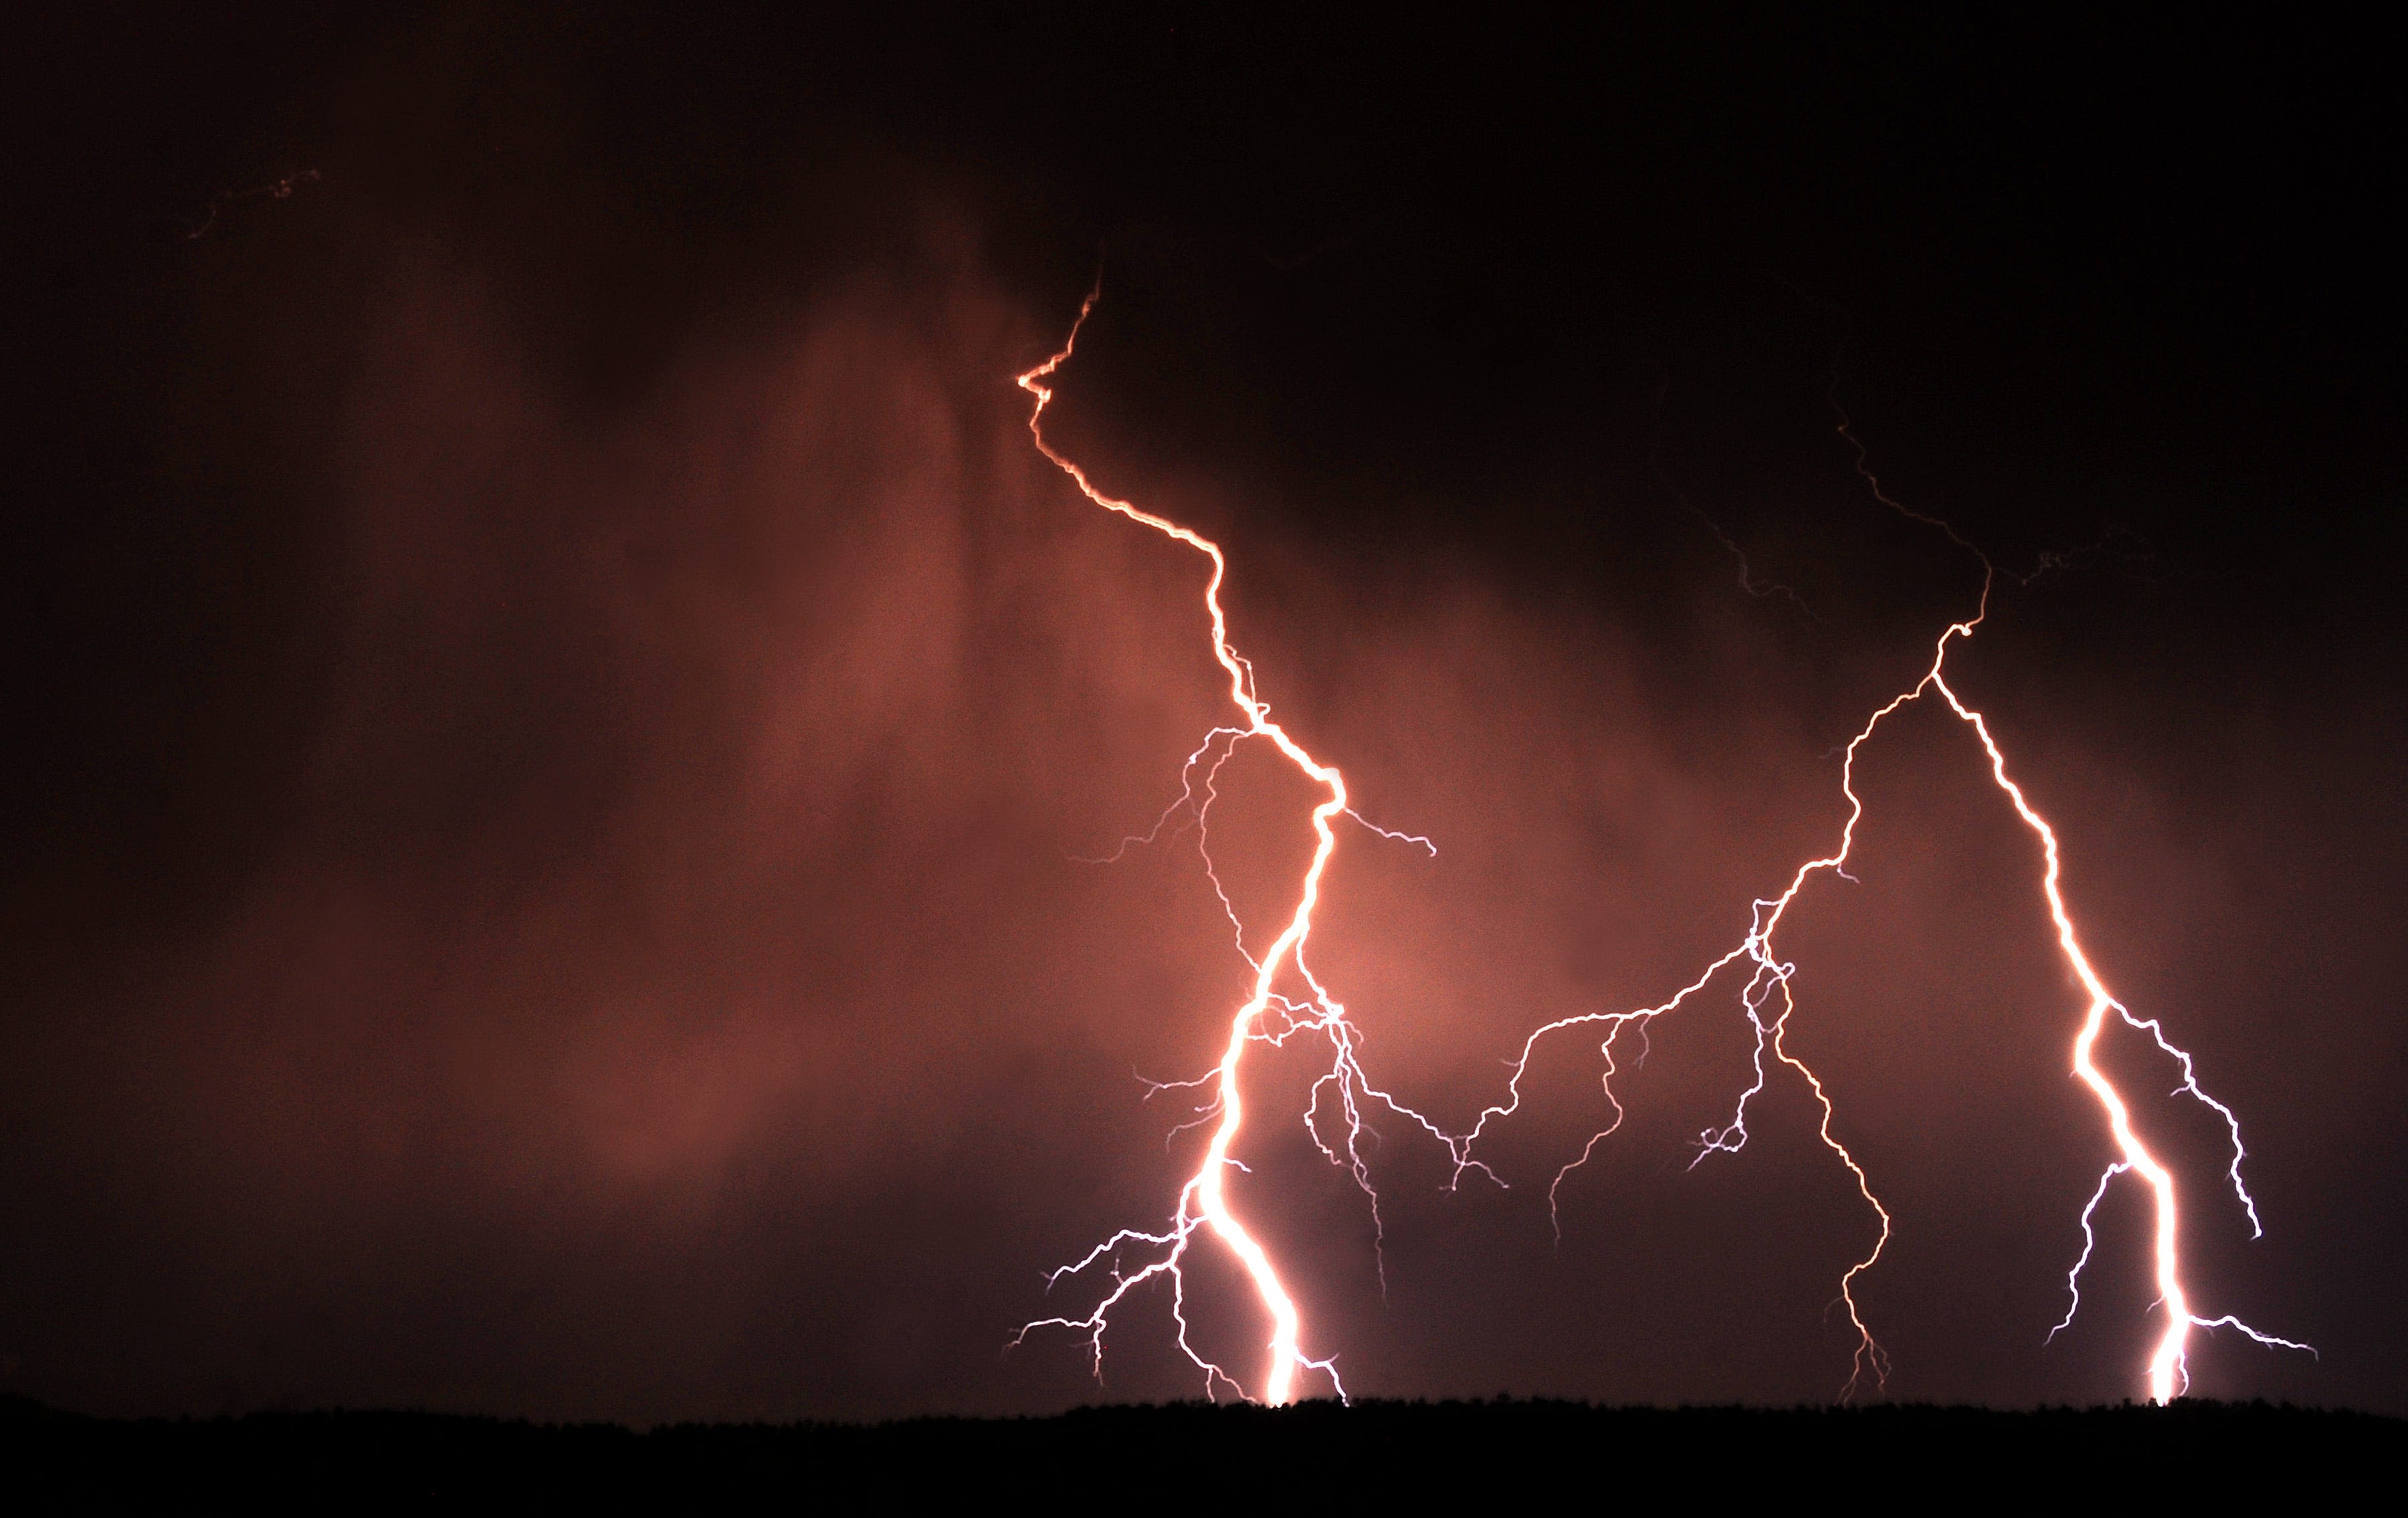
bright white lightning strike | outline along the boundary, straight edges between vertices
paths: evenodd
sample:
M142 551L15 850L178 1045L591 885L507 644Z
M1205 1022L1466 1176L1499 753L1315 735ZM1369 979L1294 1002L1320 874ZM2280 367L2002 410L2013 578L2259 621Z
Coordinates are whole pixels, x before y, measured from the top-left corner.
M1194 531L1098 491L1080 465L1054 450L1042 436L1041 418L1054 392L1042 382L1068 359L1099 293L1091 290L1061 350L1016 380L1035 399L1028 428L1038 449L1094 503L1201 552L1211 565L1204 595L1215 658L1228 678L1228 694L1244 724L1213 729L1182 766L1182 793L1144 838L1124 840L1122 850L1153 839L1181 811L1192 812L1202 847L1219 773L1240 742L1263 738L1326 795L1310 814L1316 842L1286 925L1259 957L1246 949L1244 927L1215 872L1211 879L1254 977L1251 995L1235 1014L1215 1072L1193 1081L1150 1082L1150 1095L1169 1089L1211 1088L1196 1124L1215 1123L1204 1157L1182 1186L1169 1225L1160 1232L1123 1229L1049 1279L1054 1284L1101 1266L1109 1271L1111 1287L1085 1316L1045 1318L1024 1325L1014 1343L1038 1327L1066 1327L1085 1334L1097 1374L1110 1314L1139 1286L1168 1277L1178 1344L1204 1374L1208 1396L1225 1388L1246 1396L1241 1382L1199 1353L1188 1339L1182 1263L1198 1227L1208 1228L1244 1267L1271 1327L1259 1400L1276 1406L1294 1399L1300 1371L1318 1371L1342 1399L1345 1395L1332 1358L1310 1359L1301 1349L1301 1316L1268 1253L1232 1210L1226 1189L1226 1172L1243 1167L1229 1153L1244 1123L1239 1074L1250 1043L1283 1044L1299 1034L1320 1034L1329 1040L1332 1065L1312 1085L1305 1124L1326 1158L1346 1168L1369 1199L1376 1227L1379 1202L1359 1148L1363 1104L1376 1102L1453 1145L1430 1122L1369 1083L1355 1057L1362 1036L1309 967L1304 954L1326 869L1336 847L1335 820L1343 815L1385 838L1436 851L1427 839L1378 827L1353 812L1342 774L1314 758L1274 720L1256 692L1252 665L1232 648L1220 594L1228 567L1221 547ZM1323 1101L1334 1102L1344 1131L1335 1143L1323 1133ZM1283 971L1291 967L1307 995L1299 999L1278 990ZM1131 1270L1122 1263L1130 1253L1152 1255Z
M2105 1113L2121 1158L2108 1167L2083 1215L2084 1262L2091 1253L2091 1214L2114 1176L2131 1170L2143 1176L2155 1199L2154 1274L2168 1322L2147 1365L2151 1401L2167 1403L2187 1384L2186 1350L2191 1329L2232 1326L2262 1345L2314 1351L2309 1346L2259 1332L2229 1314L2208 1320L2193 1315L2180 1274L2178 1213L2173 1176L2133 1132L2128 1105L2090 1057L2111 1010L2131 1027L2150 1033L2156 1044L2180 1061L2185 1078L2176 1090L2212 1107L2224 1118L2232 1138L2232 1157L2227 1174L2252 1224L2253 1237L2262 1235L2253 1200L2239 1176L2243 1152L2234 1113L2198 1086L2191 1055L2168 1042L2157 1019L2140 1020L2113 996L2086 957L2060 890L2060 857L2057 835L2007 772L2004 756L1981 713L1965 706L1944 679L1937 660L1925 684L1940 693L1956 714L1973 728L1988 759L1993 779L2042 846L2045 862L2042 886L2063 956L2080 979L2090 999L2073 1046L2073 1072L2092 1091ZM1981 616L1952 627L1941 644L1943 660L1947 636L1970 636ZM2076 1310L2081 1262L2068 1277Z
M1907 508L1885 494L1833 392L1840 434L1855 449L1856 467L1877 500L1908 519L1937 529L1982 560L1985 573L1976 613L1942 632L1924 677L1877 709L1845 747L1841 787L1849 808L1836 851L1800 865L1779 897L1755 901L1747 936L1664 1004L1633 1010L1575 1014L1546 1024L1528 1036L1512 1066L1505 1101L1484 1110L1470 1133L1454 1145L1456 1181L1473 1167L1494 1176L1471 1153L1491 1122L1514 1114L1522 1101L1520 1082L1541 1038L1576 1027L1603 1027L1601 1083L1613 1118L1557 1173L1548 1194L1553 1213L1563 1180L1619 1127L1625 1113L1612 1090L1614 1045L1622 1033L1680 1009L1730 966L1745 964L1739 999L1755 1034L1754 1081L1739 1096L1730 1123L1700 1134L1693 1166L1713 1153L1734 1153L1747 1142L1747 1106L1767 1083L1766 1053L1802 1077L1820 1110L1819 1138L1845 1167L1879 1224L1873 1245L1840 1279L1840 1297L1859 1338L1842 1400L1854 1395L1868 1369L1885 1385L1891 1363L1864 1320L1853 1289L1858 1277L1879 1260L1891 1236L1892 1217L1873 1193L1864 1168L1832 1131L1834 1106L1820 1078L1784 1047L1784 1037L1792 1012L1794 965L1780 959L1773 941L1784 915L1812 877L1826 870L1842 878L1864 807L1853 785L1857 752L1891 713L1934 691L1975 734L1994 781L2041 847L2044 864L2041 883L2062 957L2087 992L2088 1003L2071 1048L2071 1073L2090 1090L2103 1112L2119 1157L2108 1166L2080 1216L2084 1245L2068 1279L2071 1306L2050 1336L2069 1325L2079 1308L2079 1279L2094 1250L2093 1213L2115 1176L2137 1172L2149 1184L2155 1207L2153 1273L2167 1323L2145 1366L2150 1400L2166 1403L2188 1385L2186 1354L2191 1330L2233 1327L2262 1346L2315 1351L2310 1346L2258 1331L2230 1314L2207 1319L2195 1315L2180 1274L2178 1199L2173 1176L2133 1130L2128 1105L2091 1057L2111 1011L2179 1064L2183 1077L2172 1095L2187 1095L2218 1113L2230 1135L2231 1157L2224 1172L2257 1237L2263 1236L2255 1202L2241 1177L2243 1150L2237 1115L2199 1085L2193 1056L2169 1040L2158 1019L2140 1019L2112 995L2084 951L2061 889L2058 836L2009 774L2004 755L1982 713L1965 705L1944 677L1951 642L1971 638L1985 618L1997 572L1988 558L1943 520ZM1777 995L1780 1010L1768 1020L1764 1010Z

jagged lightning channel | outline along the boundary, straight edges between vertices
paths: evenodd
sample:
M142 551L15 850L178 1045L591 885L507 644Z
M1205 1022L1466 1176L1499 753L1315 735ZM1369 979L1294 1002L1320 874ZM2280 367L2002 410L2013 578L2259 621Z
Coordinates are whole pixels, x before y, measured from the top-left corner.
M2172 1094L2189 1096L2216 1111L2228 1129L2231 1156L2224 1174L2258 1238L2263 1228L2240 1170L2245 1157L2237 1115L2199 1085L2193 1056L2169 1040L2158 1019L2141 1019L2114 998L2086 955L2061 890L2058 836L2009 773L2005 756L1983 714L1963 702L1944 676L1951 644L1971 638L1986 617L1998 572L1992 561L1945 520L1907 508L1885 493L1836 394L1836 370L1829 399L1839 417L1838 433L1855 451L1856 469L1877 500L1908 520L1934 528L1981 561L1985 574L1975 613L1944 628L1922 679L1876 710L1845 746L1841 786L1849 809L1834 852L1800 864L1779 896L1754 901L1745 938L1665 1003L1634 1010L1586 1012L1557 1019L1532 1031L1512 1063L1505 1099L1482 1110L1470 1132L1454 1144L1456 1184L1474 1168L1496 1178L1472 1151L1491 1124L1519 1110L1523 1078L1541 1039L1575 1028L1603 1028L1601 1085L1612 1117L1555 1176L1549 1189L1550 1213L1557 1217L1561 1184L1621 1125L1625 1112L1612 1089L1615 1044L1623 1033L1677 1010L1734 965L1746 968L1739 997L1755 1037L1754 1081L1740 1094L1730 1122L1699 1134L1692 1165L1745 1145L1747 1106L1768 1084L1767 1057L1796 1071L1820 1109L1818 1137L1845 1167L1878 1223L1873 1246L1841 1277L1840 1296L1858 1338L1842 1399L1853 1396L1868 1373L1885 1386L1891 1361L1866 1324L1855 1289L1857 1279L1878 1262L1892 1235L1892 1216L1872 1191L1866 1170L1832 1130L1835 1106L1819 1077L1785 1047L1796 966L1779 957L1774 939L1782 920L1810 880L1825 871L1843 877L1864 806L1854 786L1856 755L1886 717L1934 692L1979 739L1993 781L2040 845L2044 864L2041 883L2061 955L2087 992L2087 1006L2072 1045L2072 1071L2099 1102L2117 1151L2080 1215L2084 1245L2068 1279L2071 1306L2050 1337L2069 1325L2079 1308L2079 1281L2094 1252L2093 1213L2116 1176L2137 1172L2149 1185L2155 1207L2153 1273L2167 1320L2145 1366L2149 1399L2166 1403L2187 1387L2186 1352L2191 1330L2232 1327L2263 1346L2314 1351L2311 1346L2261 1332L2230 1314L2207 1319L2194 1314L2181 1271L2177 1200L2173 1175L2135 1132L2128 1102L2092 1058L2110 1011L2179 1064L2183 1078ZM2064 561L2056 554L2042 560L2043 569Z
M1240 1380L1201 1353L1189 1339L1183 1261L1198 1228L1208 1229L1243 1267L1270 1326L1259 1400L1278 1406L1295 1398L1300 1375L1316 1371L1344 1398L1334 1357L1312 1358L1303 1352L1301 1314L1269 1254L1231 1207L1225 1181L1230 1168L1244 1168L1230 1153L1245 1119L1239 1077L1245 1053L1252 1043L1284 1044L1299 1035L1319 1034L1330 1043L1331 1066L1314 1083L1303 1120L1316 1146L1332 1164L1345 1167L1369 1200L1376 1233L1380 1224L1378 1201L1360 1146L1367 1105L1376 1103L1451 1145L1457 1141L1369 1081L1357 1059L1362 1035L1308 966L1305 952L1326 868L1337 846L1336 823L1342 815L1383 837L1436 852L1427 839L1375 826L1353 811L1342 773L1312 756L1276 721L1257 694L1253 666L1233 648L1220 594L1228 568L1223 550L1209 537L1098 490L1082 466L1048 443L1040 423L1054 393L1044 381L1070 358L1080 331L1097 302L1100 289L1089 292L1060 351L1016 379L1034 400L1027 427L1037 449L1092 502L1203 554L1211 566L1203 594L1214 654L1242 723L1212 729L1182 766L1182 791L1147 835L1124 840L1121 850L1150 841L1182 812L1193 817L1210 877L1254 975L1251 995L1233 1015L1218 1066L1209 1074L1188 1081L1149 1081L1149 1096L1171 1089L1210 1090L1191 1126L1212 1123L1211 1136L1197 1169L1183 1181L1169 1224L1163 1230L1122 1229L1049 1277L1049 1287L1099 1267L1109 1272L1110 1287L1087 1314L1041 1318L1024 1325L1013 1343L1038 1328L1057 1327L1083 1333L1098 1378L1110 1315L1140 1287L1168 1278L1177 1343L1204 1375L1207 1396L1249 1395ZM1283 930L1259 957L1246 949L1243 924L1220 881L1205 841L1219 772L1240 742L1265 739L1326 795L1310 814L1316 843ZM1283 995L1278 983L1290 966L1305 995ZM1335 1105L1340 1133L1325 1133L1324 1101Z

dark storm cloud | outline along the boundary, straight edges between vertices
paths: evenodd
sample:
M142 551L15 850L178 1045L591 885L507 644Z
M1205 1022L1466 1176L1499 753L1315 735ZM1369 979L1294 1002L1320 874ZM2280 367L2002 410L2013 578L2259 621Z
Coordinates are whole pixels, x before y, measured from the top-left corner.
M1414 70L1368 56L1312 92L1226 96L1234 40L999 36L924 60L873 35L728 36L618 16L588 36L459 10L327 50L249 106L186 90L222 159L307 152L322 179L185 242L94 211L75 232L115 261L48 269L35 351L59 359L22 480L34 498L16 647L37 737L14 761L0 1352L11 1389L109 1411L378 1402L631 1418L1045 1408L1096 1395L1071 1343L1000 1344L1046 1304L1040 1272L1167 1210L1187 1152L1136 1080L1200 1070L1245 977L1188 835L1087 866L1154 818L1218 707L1190 556L1085 505L1030 450L1013 375L1056 342L1107 229L1106 298L1048 424L1112 487L1226 538L1238 637L1283 720L1347 772L1369 816L1438 839L1439 858L1350 832L1333 874L1316 964L1368 1032L1370 1073L1454 1125L1491 1100L1525 1030L1566 1012L1660 1001L1743 932L1747 908L1839 825L1835 743L1914 673L1973 566L1869 500L1832 434L1825 387L1844 322L1761 265L1842 266L1786 202L1733 211L1730 185L1790 181L1720 147L1665 156L1661 96L1615 106L1584 209L1534 188L1591 150L1558 133L1523 181L1400 125L1395 158L1337 167L1286 145L1374 142L1348 114ZM2155 324L2214 348L2184 309L2032 297L2051 251L2000 281L1984 205L1926 197L1936 232L1839 290L1860 326L1839 377L1892 487L2017 556L2126 525L2092 568L2006 594L1961 670L2069 843L2069 885L2110 983L2191 1044L2251 1134L2267 1243L2204 1183L2185 1193L2204 1302L2326 1347L2320 1367L2220 1341L2199 1355L2202 1390L2401 1407L2385 1271L2399 1216L2397 649L2372 599L2396 474L2366 463L2384 395L2284 380L2317 299L2242 282L2277 310L2221 380L2134 339ZM1848 1351L1824 1309L1869 1227L1794 1085L1774 1084L1745 1154L1684 1167L1746 1078L1746 1028L1727 995L1657 1029L1621 1134L1569 1182L1557 1245L1542 1191L1600 1118L1594 1038L1550 1044L1495 1160L1516 1189L1447 1194L1434 1148L1385 1134L1389 1297L1381 1303L1367 1211L1294 1123L1310 1065L1267 1056L1243 1203L1291 1265L1312 1336L1360 1391L1791 1401L1830 1395ZM1820 884L1799 909L1799 1050L1821 1068L1900 1232L1861 1294L1912 1396L2020 1401L2128 1396L2143 1330L2137 1210L2112 1202L2085 1320L2043 1348L2104 1142L2063 1069L2076 1002L2049 950L2031 854L1953 720L1913 709L1866 755L1859 884ZM1266 924L1306 840L1282 777L1252 754L1232 765L1220 857L1249 924ZM1150 1301L1112 1339L1111 1396L1188 1395ZM236 188L293 170L102 140L82 151ZM1254 1330L1220 1264L1203 1266L1198 1331L1243 1366ZM1750 599L1666 478L1806 603ZM2214 1124L2151 1095L2146 1120L2200 1177L2218 1167ZM2138 1048L2114 1049L2138 1092L2172 1083ZM1713 264L1688 254L1738 220L1754 235ZM1530 126L1466 110L1489 144ZM1694 201L1630 199L1688 177Z

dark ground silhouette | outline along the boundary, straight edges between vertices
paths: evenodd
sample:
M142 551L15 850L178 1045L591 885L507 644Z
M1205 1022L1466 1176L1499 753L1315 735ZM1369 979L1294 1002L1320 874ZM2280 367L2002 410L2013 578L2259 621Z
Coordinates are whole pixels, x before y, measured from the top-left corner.
M0 1451L16 1488L46 1511L383 1511L411 1510L847 1511L963 1500L1130 1513L1395 1509L1496 1512L1499 1503L1624 1505L1721 1511L1760 1498L1872 1511L2204 1502L2215 1511L2351 1498L2382 1480L2408 1449L2408 1422L2362 1413L2219 1403L2025 1411L1900 1405L1860 1410L1623 1409L1502 1398L1486 1402L1307 1404L1284 1411L1187 1405L1094 1408L1036 1420L919 1419L877 1425L552 1425L422 1412L263 1412L236 1418L122 1421L81 1417L15 1398L0 1404Z

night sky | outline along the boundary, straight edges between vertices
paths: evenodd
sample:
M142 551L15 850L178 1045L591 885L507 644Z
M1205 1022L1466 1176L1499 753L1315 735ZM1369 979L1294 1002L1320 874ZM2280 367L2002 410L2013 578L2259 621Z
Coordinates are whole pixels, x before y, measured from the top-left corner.
M2108 984L2186 1047L2243 1122L2263 1240L2219 1185L2222 1127L2133 1037L2101 1050L2181 1175L2196 1305L2317 1346L2320 1359L2202 1336L2195 1390L2408 1413L2408 952L2401 563L2404 140L2382 47L2285 9L2206 7L2163 21L1597 14L1561 28L1181 7L76 7L11 36L7 113L5 744L0 757L0 1390L110 1414L371 1405L624 1420L1030 1411L1199 1394L1154 1295L1119 1320L1098 1389L1073 1338L1011 1331L1087 1298L1043 1277L1120 1226L1160 1226L1199 1141L1142 1082L1205 1071L1249 982L1190 833L1094 865L1178 794L1180 760L1224 714L1190 555L1088 505L1031 449L1015 376L1056 347L1100 267L1102 296L1046 425L1101 482L1226 544L1235 633L1277 715L1345 774L1368 817L1435 839L1439 856L1347 831L1313 942L1377 1080L1451 1126L1468 1125L1534 1025L1670 996L1844 821L1836 751L1979 594L1978 560L1875 500L1835 427L1843 407L1884 489L2014 571L1951 671L2065 841L2067 893ZM1793 1080L1768 1088L1743 1153L1688 1163L1748 1078L1748 1025L1723 991L1657 1029L1616 1087L1630 1115L1547 1213L1546 1181L1606 1119L1594 1036L1548 1043L1489 1158L1511 1186L1448 1189L1443 1150L1390 1121L1371 1155L1387 1224L1383 1300L1368 1208L1297 1123L1312 1057L1264 1053L1234 1190L1355 1394L1815 1403L1846 1382L1851 1334L1830 1301L1872 1228ZM2142 1193L2111 1192L2080 1318L2048 1342L2108 1138L2067 1057L2082 1001L2050 940L2035 854L1961 725L1924 701L1866 748L1856 880L1811 886L1784 939L1799 970L1793 1044L1821 1073L1898 1233L1857 1293L1906 1398L2026 1405L2136 1396L2151 1329ZM1253 752L1230 766L1215 857L1259 947L1308 849L1309 791ZM1260 1322L1209 1245L1191 1282L1197 1338L1251 1375Z

